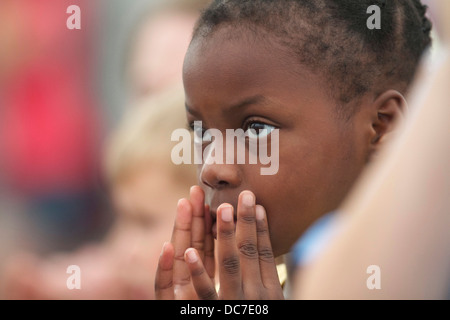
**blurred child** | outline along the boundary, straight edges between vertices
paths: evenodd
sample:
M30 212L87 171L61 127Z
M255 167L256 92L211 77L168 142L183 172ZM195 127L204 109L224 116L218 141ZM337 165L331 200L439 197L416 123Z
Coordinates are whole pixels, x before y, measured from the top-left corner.
M110 179L111 191L115 206L119 214L118 219L108 238L110 248L114 257L119 258L122 265L121 275L129 285L134 284L134 292L146 292L139 298L153 298L153 281L161 246L164 242L166 234L172 229L175 209L174 204L180 195L186 195L186 187L195 180L195 170L188 166L175 166L170 159L172 146L170 139L172 131L184 125L183 117L178 115L183 108L183 96L182 89L178 87L174 90L170 90L148 104L141 106L141 110L132 110L121 128L111 141L106 163L107 175ZM129 257L122 260L118 257Z
M170 134L177 128L184 126L183 103L184 96L181 88L177 87L134 108L130 109L123 122L110 140L106 151L105 170L117 214L117 219L104 242L83 247L73 253L53 255L45 259L41 260L31 255L24 255L11 261L8 268L3 292L6 298L19 299L153 299L154 275L160 250L166 235L171 230L175 211L173 204L177 199L185 195L187 186L195 182L195 172L188 166L176 166L170 161L171 151ZM81 290L69 290L66 285L67 278L71 275L65 272L70 265L78 265L81 271Z

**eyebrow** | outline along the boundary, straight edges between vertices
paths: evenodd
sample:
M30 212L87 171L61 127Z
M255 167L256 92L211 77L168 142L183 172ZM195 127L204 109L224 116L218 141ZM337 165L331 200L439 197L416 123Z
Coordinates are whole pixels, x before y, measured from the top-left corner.
M248 97L235 104L228 106L224 109L224 113L228 113L237 111L238 109L242 109L248 107L248 106L262 103L263 104L267 103L268 99L264 96L259 94L254 96ZM189 106L185 103L185 108L187 112L195 116L199 116L199 113L194 110Z
M243 109L249 106L257 104L266 103L267 99L262 95L254 95L256 96L249 97L237 103L226 108L226 112L234 112L238 110L239 109Z

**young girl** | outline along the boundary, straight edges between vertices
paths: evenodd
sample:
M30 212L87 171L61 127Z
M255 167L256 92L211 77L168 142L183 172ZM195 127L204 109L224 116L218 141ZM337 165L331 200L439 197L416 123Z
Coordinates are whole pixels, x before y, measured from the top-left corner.
M422 54L431 42L429 34L431 27L420 1L375 1L379 8L381 29L369 29L366 21L372 16L366 12L374 1L349 0L345 1L321 0L309 1L219 0L213 2L198 21L185 60L183 71L187 116L190 124L200 120L204 129L216 128L225 134L227 129L255 130L259 135L247 135L248 142L279 130L279 169L276 175L264 176L260 174L261 164L221 164L205 159L199 167L199 185L191 189L190 199L179 200L171 242L164 245L155 281L156 297L162 299L278 299L283 297L273 258L287 253L294 242L316 219L338 207L365 165L372 159L406 108L405 95ZM216 292L214 282L214 249L217 253L220 291ZM219 142L205 138L203 144L204 149ZM218 238L215 250L213 237Z

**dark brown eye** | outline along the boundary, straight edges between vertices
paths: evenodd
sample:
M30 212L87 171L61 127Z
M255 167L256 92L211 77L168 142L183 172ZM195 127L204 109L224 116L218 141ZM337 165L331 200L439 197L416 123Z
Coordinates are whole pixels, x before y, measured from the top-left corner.
M247 130L247 134L249 138L256 139L267 136L275 129L276 129L274 126L260 122L253 122L248 125Z

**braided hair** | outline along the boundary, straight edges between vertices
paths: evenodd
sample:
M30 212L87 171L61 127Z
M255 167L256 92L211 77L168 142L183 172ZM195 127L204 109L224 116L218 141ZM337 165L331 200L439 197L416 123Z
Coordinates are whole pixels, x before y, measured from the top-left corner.
M299 63L322 77L328 87L328 93L342 106L368 92L380 93L388 85L404 93L413 78L421 57L427 47L431 44L430 31L432 27L431 22L425 16L427 8L418 0L215 0L203 13L195 28L193 38L207 38L222 26L230 26L234 36L247 31L263 34L265 39L269 36L294 54ZM366 24L368 17L367 8L374 4L381 8L381 29L369 29Z

